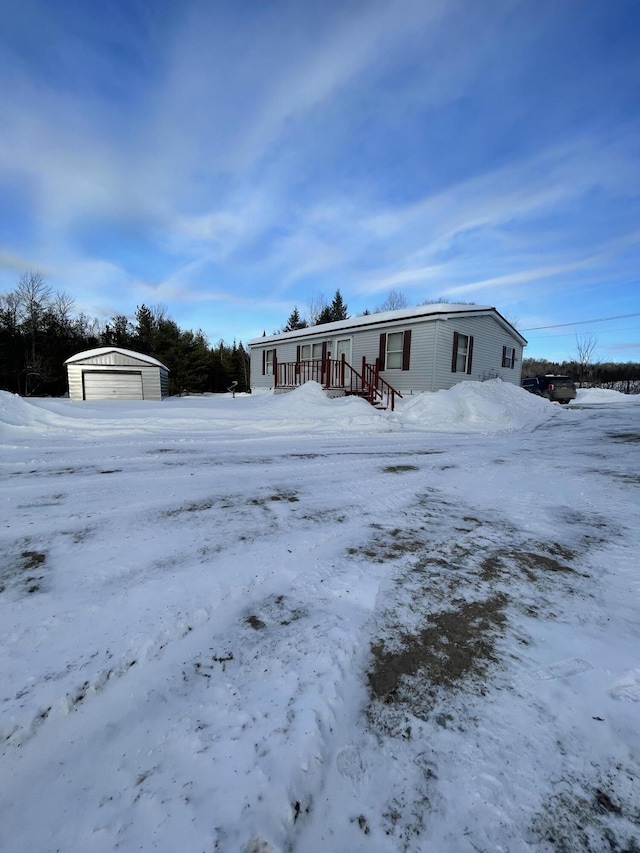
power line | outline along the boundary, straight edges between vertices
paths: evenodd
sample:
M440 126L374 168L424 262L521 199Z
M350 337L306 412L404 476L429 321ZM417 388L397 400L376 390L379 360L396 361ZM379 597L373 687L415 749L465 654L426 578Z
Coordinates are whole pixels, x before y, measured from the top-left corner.
M600 322L640 316L640 312L630 314L620 315L584 321L578 321L566 323L523 329L518 331L531 331L570 326Z
M536 341L537 340L561 337L574 337L576 333L558 333L550 335L540 336L535 336ZM639 327L627 327L620 329L615 330L615 335L621 332L634 331L632 332L638 331ZM606 332L602 334L611 334Z

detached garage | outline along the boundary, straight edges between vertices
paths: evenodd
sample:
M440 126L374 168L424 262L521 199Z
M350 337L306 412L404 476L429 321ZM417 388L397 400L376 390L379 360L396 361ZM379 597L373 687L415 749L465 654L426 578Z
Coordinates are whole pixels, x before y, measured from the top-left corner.
M158 401L169 394L169 369L155 358L125 349L113 347L102 347L77 354L66 360L70 400L147 400Z

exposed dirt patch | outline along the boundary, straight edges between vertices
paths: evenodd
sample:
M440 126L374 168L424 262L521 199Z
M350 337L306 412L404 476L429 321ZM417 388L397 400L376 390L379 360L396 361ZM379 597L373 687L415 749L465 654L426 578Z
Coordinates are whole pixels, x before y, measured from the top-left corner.
M11 589L24 594L31 594L41 591L45 579L44 568L47 558L45 553L34 550L23 550L18 557L8 557L5 563L0 569L0 594Z
M359 828L365 835L369 835L371 831L367 820L364 815L360 815L356 818L352 818L351 821L353 822L357 822Z
M615 441L621 442L636 443L640 443L640 433L629 432L627 433L608 433L608 437L612 438Z
M576 793L563 792L549 799L533 821L532 830L557 853L640 853L640 808L637 801L637 779L629 769L618 766L602 778L589 783L584 780L570 780L577 789Z
M384 473L400 473L419 470L418 466L413 465L409 464L401 464L397 465L393 465L387 466L382 469Z
M67 494L62 493L45 496L32 502L23 504L18 504L18 509L35 509L58 506L66 500Z
M365 557L377 563L383 563L397 559L408 553L417 553L426 547L425 541L418 530L394 528L387 531L376 530L369 541L363 545L347 549L347 553L353 556L360 556Z
M192 454L197 451L193 449L179 448L158 448L156 449L147 451L147 455L166 454L179 454L183 455L188 454Z
M21 553L22 565L22 570L30 570L41 566L46 560L46 556L44 553L36 551L26 550Z
M634 485L640 484L640 475L620 472L616 472L611 474L613 478L621 481L627 484Z
M314 522L323 524L336 523L343 523L348 520L348 516L334 509L326 509L324 510L318 510L313 513L309 513L296 516L302 521Z
M265 506L273 502L286 502L293 503L299 501L299 497L295 492L285 491L280 491L270 495L263 497L251 499L248 503L258 506Z
M420 673L422 681L425 677L436 687L455 688L465 679L484 675L489 664L497 661L495 642L506 621L505 609L507 602L506 595L498 594L484 600L470 602L462 601L454 608L430 615L428 625L416 634L401 636L401 649L388 651L383 640L372 644L373 665L368 674L369 687L372 697L389 703L397 701L397 694L403 683Z
M30 474L45 477L55 477L70 474L87 474L92 475L96 473L98 469L92 466L68 466L68 467L45 469L33 469L28 472Z
M294 453L296 454L291 454L289 458L296 459L307 459L326 458L327 454L315 453Z
M256 611L248 615L245 619L246 624L255 630L263 630L269 627L285 627L297 621L308 613L305 609L294 605L285 595L275 595L266 599Z
M579 574L575 569L553 556L536 552L509 550L504 549L495 552L484 558L480 565L480 578L485 581L495 581L509 574L513 574L513 568L518 569L530 581L536 583L550 574L557 573L569 575L575 575ZM565 559L576 554L570 550L557 546L557 556Z
M172 510L168 510L164 513L166 517L175 517L185 513L193 513L207 511L213 508L216 504L217 500L213 498L197 502L194 502Z

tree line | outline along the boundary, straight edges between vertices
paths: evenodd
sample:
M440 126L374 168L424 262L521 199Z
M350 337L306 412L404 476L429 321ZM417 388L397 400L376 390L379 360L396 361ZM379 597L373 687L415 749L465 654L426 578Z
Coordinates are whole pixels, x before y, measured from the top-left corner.
M348 309L339 289L337 289L331 302L321 293L312 295L307 307L306 317L301 316L299 308L295 306L286 323L281 329L275 331L274 334L297 330L342 320L349 319ZM373 313L392 311L410 307L408 299L402 291L396 290L390 290L383 301L375 306ZM426 298L420 305L450 303L448 297ZM365 309L360 316L366 316L371 314L371 310ZM466 304L473 305L473 302L460 302L456 304Z
M524 358L522 362L522 376L526 377L541 374L557 374L569 376L581 387L597 387L615 390L630 394L640 393L640 363L634 362L618 363L585 361L580 358L580 347L577 359L559 362L533 358Z
M212 347L203 332L184 331L169 317L165 306L138 306L133 321L123 315L118 315L103 323L82 313L75 313L73 300L63 293L53 292L39 272L27 272L22 275L13 291L0 295L0 389L26 396L63 396L67 390L67 378L64 363L67 358L82 351L105 346L115 346L141 352L157 359L169 368L170 393L224 392L236 381L236 391L250 391L250 369L249 354L241 342L229 345L222 341Z

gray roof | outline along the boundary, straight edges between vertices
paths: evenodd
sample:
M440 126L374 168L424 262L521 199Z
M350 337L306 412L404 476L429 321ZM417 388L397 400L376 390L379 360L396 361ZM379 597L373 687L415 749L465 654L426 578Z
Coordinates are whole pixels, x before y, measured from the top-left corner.
M165 365L158 360L150 356L119 347L107 346L81 352L67 359L64 364L73 363L114 352L115 353L133 358L143 362L169 370Z
M254 339L249 342L250 347L268 343L305 337L315 334L325 336L330 333L353 329L399 322L405 320L436 318L443 318L453 314L463 314L467 315L490 312L496 315L502 323L512 331L516 337L526 344L526 340L493 306L466 304L434 303L407 308L358 316L344 320L307 327L303 329L269 335Z

